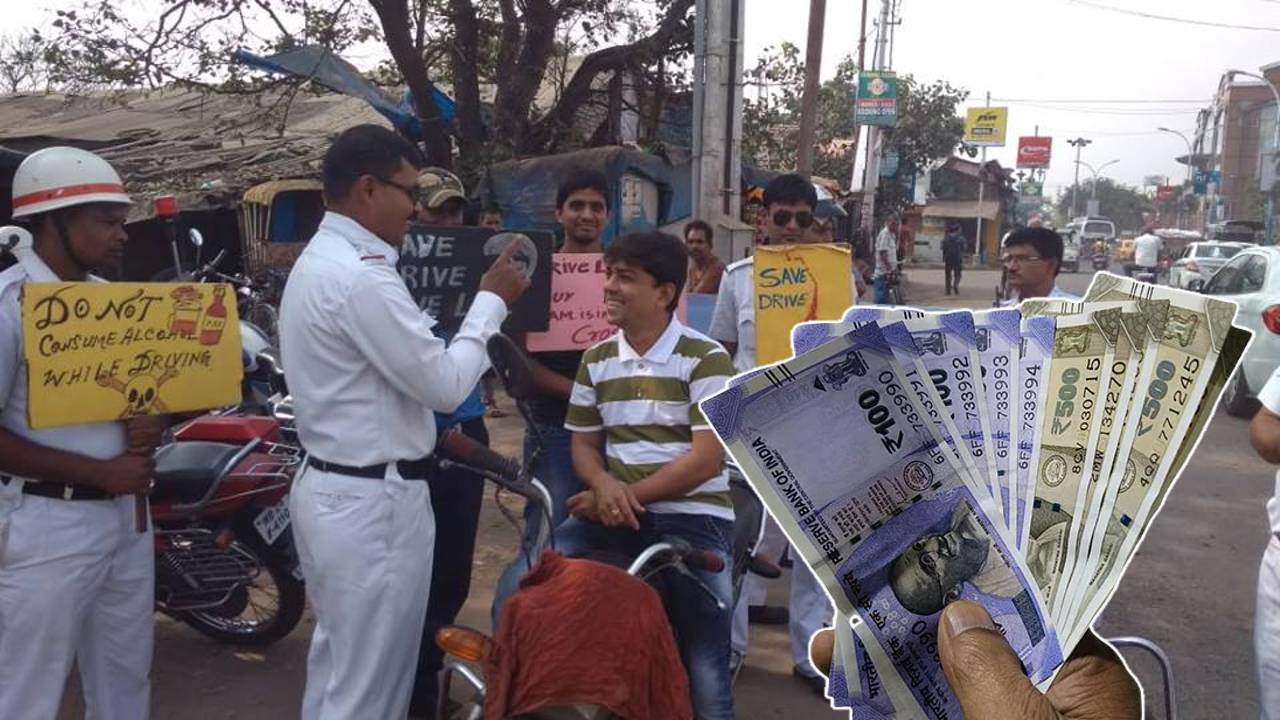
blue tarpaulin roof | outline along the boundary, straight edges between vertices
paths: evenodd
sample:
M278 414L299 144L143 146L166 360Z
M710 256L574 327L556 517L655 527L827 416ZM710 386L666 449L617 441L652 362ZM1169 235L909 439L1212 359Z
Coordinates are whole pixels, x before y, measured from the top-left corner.
M416 142L424 138L422 125L407 96L400 102L390 94L365 79L358 69L342 58L323 48L311 46L305 46L264 57L241 50L234 51L233 56L239 62L270 72L309 79L336 92L362 99L389 120L395 128ZM432 100L438 109L445 124L451 126L456 114L456 103L433 86Z
M559 184L572 169L579 168L597 170L603 173L610 183L610 220L603 237L605 245L613 238L625 233L653 229L670 222L672 215L673 189L671 179L672 169L663 159L653 155L617 146L609 146L544 157L500 163L488 168L480 193L482 200L497 203L504 211L504 224L511 228L560 230L555 218L555 199ZM628 173L644 177L656 184L658 192L658 216L654 218L643 217L626 224L622 223L622 176Z

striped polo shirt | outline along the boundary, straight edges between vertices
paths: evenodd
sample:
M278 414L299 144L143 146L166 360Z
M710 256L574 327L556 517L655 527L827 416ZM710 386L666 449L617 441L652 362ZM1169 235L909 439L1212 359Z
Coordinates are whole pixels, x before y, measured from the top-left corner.
M722 346L700 333L684 326L674 316L661 337L643 356L634 351L621 332L587 350L578 371L566 417L565 429L580 432L604 431L607 469L618 481L636 483L690 451L693 431L712 431L697 403L720 391L734 371L730 357ZM681 499L655 502L647 506L648 512L703 514L730 520L734 518L727 473L723 470Z

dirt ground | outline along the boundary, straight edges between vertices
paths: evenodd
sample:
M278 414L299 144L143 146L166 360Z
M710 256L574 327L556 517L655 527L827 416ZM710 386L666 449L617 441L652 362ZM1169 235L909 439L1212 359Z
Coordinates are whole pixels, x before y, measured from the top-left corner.
M152 717L156 720L275 720L298 716L305 678L307 646L315 623L308 611L299 627L287 637L266 649L243 649L216 643L168 617L157 614L155 653L152 672L153 684ZM789 637L785 627L753 626L750 652L735 689L739 720L767 720L777 718L839 717L826 702L793 677ZM489 610L498 576L517 550L519 534L499 511L492 492L488 492L482 509L470 596L458 622L489 632ZM519 457L524 425L506 398L502 398L507 417L487 419L493 448L511 457ZM79 688L73 674L58 720L71 720L84 717ZM787 577L772 582L771 604L786 604ZM508 496L503 501L519 514L520 504ZM466 695L460 691L454 694L460 699Z

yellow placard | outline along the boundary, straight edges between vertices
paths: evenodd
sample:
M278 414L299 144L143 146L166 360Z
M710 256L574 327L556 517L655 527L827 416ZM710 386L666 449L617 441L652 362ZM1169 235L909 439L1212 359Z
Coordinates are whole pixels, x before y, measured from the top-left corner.
M850 251L847 246L830 244L787 246L759 246L754 249L754 290L757 360L761 366L791 358L791 332L795 324L812 320L839 321L852 300L852 271Z
M981 147L1003 147L1006 143L1008 116L1008 107L976 107L967 109L964 133L964 142L970 145Z
M239 322L234 291L227 285L217 284L84 282L80 283L26 283L22 290L23 346L28 368L28 422L33 429L126 419L132 416L196 411L238 403L243 374Z

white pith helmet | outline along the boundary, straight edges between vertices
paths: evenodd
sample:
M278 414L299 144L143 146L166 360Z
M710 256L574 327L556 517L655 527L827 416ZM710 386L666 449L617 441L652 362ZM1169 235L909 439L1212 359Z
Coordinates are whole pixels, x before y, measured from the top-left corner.
M19 218L32 216L63 208L92 203L132 204L119 175L109 163L93 153L76 148L59 146L42 149L25 158L17 170L13 182L13 218Z

